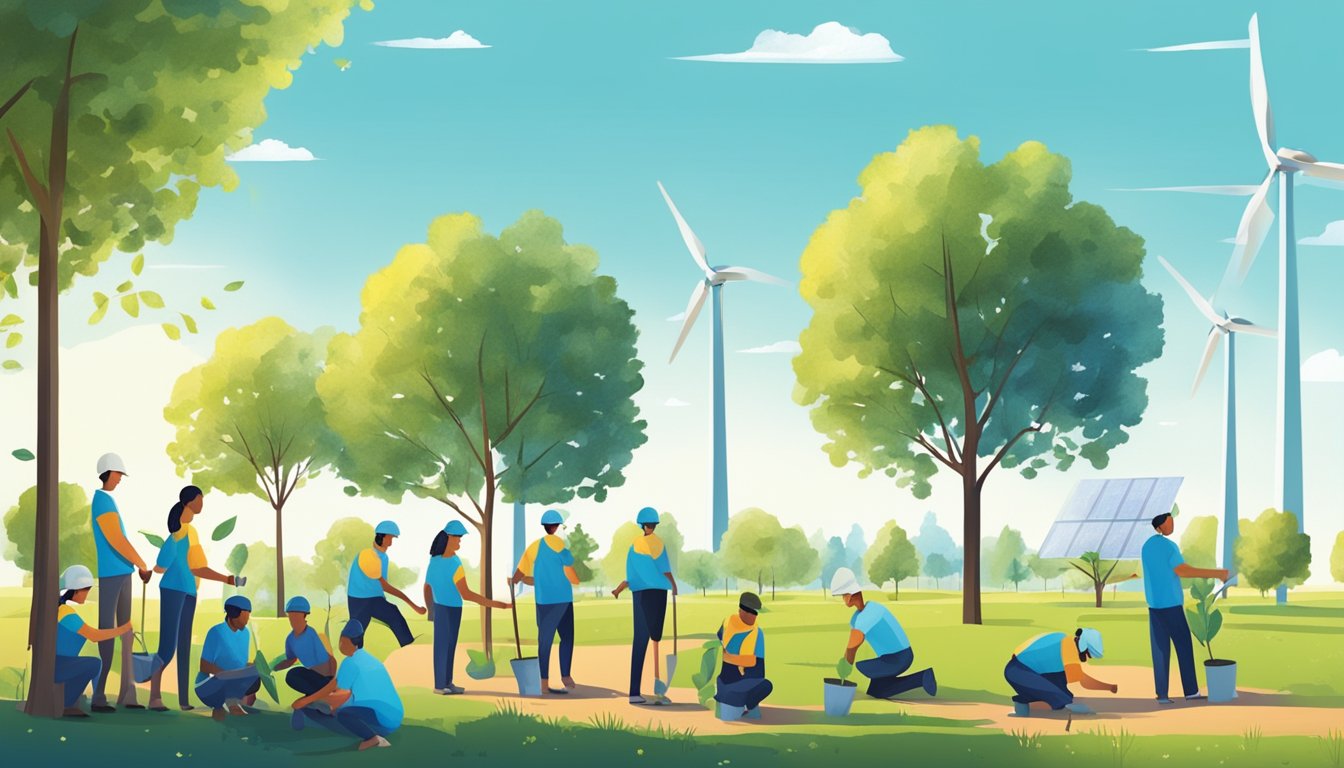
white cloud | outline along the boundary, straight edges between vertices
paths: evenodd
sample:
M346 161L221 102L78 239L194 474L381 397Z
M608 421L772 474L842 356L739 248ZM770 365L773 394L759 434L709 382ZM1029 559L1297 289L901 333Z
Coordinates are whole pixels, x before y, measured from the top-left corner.
M1247 49L1251 46L1249 39L1238 39L1234 40L1208 41L1152 48L1140 49L1147 52L1187 52L1234 49Z
M225 268L225 265L215 264L151 264L146 267L152 270L213 270Z
M677 408L690 406L690 403L671 396L664 404L665 407Z
M1298 242L1303 245L1322 246L1344 246L1344 220L1337 220L1328 223L1320 235L1302 238Z
M763 346L739 350L740 353L747 354L776 354L780 353L797 354L801 352L801 347L798 342L790 340L786 340Z
M375 45L394 48L421 49L482 49L492 47L482 43L463 30L456 30L446 38L431 38L421 37L381 41L375 42Z
M232 162L305 162L317 159L309 150L303 147L291 147L284 141L273 139L266 139L226 156L226 160Z
M902 61L903 57L894 52L887 38L877 33L862 34L833 20L819 25L806 35L796 34L770 29L761 32L748 50L740 52L678 57L680 60L734 63L813 64L853 64L892 63Z
M1304 381L1327 383L1344 383L1344 358L1337 349L1326 349L1310 357L1303 363L1301 374Z
M687 314L684 311L665 319L669 322L680 322L684 320Z

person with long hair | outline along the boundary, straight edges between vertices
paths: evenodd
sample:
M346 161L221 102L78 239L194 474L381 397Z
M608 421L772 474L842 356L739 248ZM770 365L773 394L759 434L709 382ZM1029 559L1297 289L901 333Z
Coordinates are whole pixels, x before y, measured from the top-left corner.
M461 624L463 600L499 609L508 609L511 604L486 598L470 589L461 560L457 554L461 545L461 538L469 532L459 520L452 520L436 536L429 551L430 561L426 571L424 590L425 605L430 609L430 619L434 625L433 652L434 680L434 692L441 695L459 695L466 690L453 684L453 673L456 648Z
M86 623L73 606L85 604L95 579L88 567L81 565L73 565L66 569L60 579L62 589L57 614L58 625L56 642L55 683L64 684L64 707L63 716L85 718L90 716L76 705L83 692L101 675L102 663L100 657L80 655L85 643L89 641L97 643L129 635L134 631L129 620L113 628L97 628Z
M203 579L234 585L234 577L215 571L209 567L197 533L192 522L203 510L203 493L200 488L190 485L181 489L178 500L169 511L167 518L168 535L160 549L154 571L163 575L160 582L160 637L154 672L151 678L150 709L156 711L168 711L161 698L161 683L164 670L177 654L177 687L180 707L183 711L194 709L190 702L190 662L192 634L199 582Z

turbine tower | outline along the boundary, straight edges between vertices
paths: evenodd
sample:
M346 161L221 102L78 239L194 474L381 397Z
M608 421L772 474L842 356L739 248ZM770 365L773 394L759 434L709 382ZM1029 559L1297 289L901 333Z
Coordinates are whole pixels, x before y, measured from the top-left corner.
M711 474L712 550L718 551L728 524L728 508L726 452L726 414L724 387L724 369L721 289L726 282L749 281L786 285L785 281L754 269L742 267L709 266L705 248L680 213L662 184L658 181L658 187L675 220L680 233L693 259L703 275L692 291L680 333L669 358L669 364L673 361L686 339L705 302L706 296L712 293L712 343L711 347L712 369L712 451Z
M1192 388L1192 396L1198 390L1221 340L1226 337L1224 364L1224 431L1223 442L1224 456L1223 477L1222 566L1232 573L1236 574L1235 545L1238 535L1238 505L1235 362L1236 335L1241 332L1273 337L1277 334L1272 330L1257 326L1242 318L1229 316L1216 310L1210 300L1202 296L1165 258L1159 257L1160 262L1180 285L1197 309L1212 325Z

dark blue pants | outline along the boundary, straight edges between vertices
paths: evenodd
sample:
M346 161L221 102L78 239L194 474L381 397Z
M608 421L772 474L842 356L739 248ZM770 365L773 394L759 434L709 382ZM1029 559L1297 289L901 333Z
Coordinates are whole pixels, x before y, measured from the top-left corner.
M177 679L180 707L189 705L192 629L197 598L182 591L160 588L160 632L157 656L161 667L166 667L180 651L177 668Z
M57 656L55 660L55 683L64 683L64 706L68 708L73 707L88 686L98 678L102 668L101 658L88 656Z
M289 669L286 674L286 683L293 690L306 696L317 692L327 685L333 678L310 668L296 666Z
M746 675L739 671L738 667L724 663L717 680L715 700L726 705L743 707L747 709L755 709L773 690L773 684L764 677L764 658L758 658L756 667L748 668Z
M203 681L195 687L196 696L206 705L212 708L219 708L224 706L226 702L256 693L260 687L260 676L254 671L249 675L226 678L210 677Z
M1068 683L1064 672L1039 674L1013 656L1004 669L1004 677L1016 694L1013 698L1014 702L1028 704L1037 701L1046 702L1053 710L1059 710L1075 699L1067 687Z
M309 707L301 710L307 719L334 732L353 736L365 741L377 735L386 736L391 733L390 729L384 728L379 722L374 711L366 707L348 705L339 708L333 716Z
M452 685L456 646L458 642L463 608L444 606L436 603L429 606L433 612L434 625L433 636L433 660L435 688L440 690L445 689Z
M866 694L871 697L885 699L922 686L924 675L927 669L908 675L902 675L913 664L913 650L908 648L901 651L858 662L854 667L871 680Z
M574 615L572 603L557 603L536 605L536 617L538 628L538 654L542 680L549 679L549 666L552 644L557 631L560 637L559 652L559 666L561 677L570 677L574 640Z
M366 629L370 626L370 619L377 619L391 629L400 645L404 647L411 644L414 638L404 618L398 608L383 597L368 598L348 597L349 619L358 619Z
M649 641L661 641L667 601L667 591L658 589L631 591L633 610L633 632L629 696L640 696L640 684Z
M1196 695L1199 690L1190 631L1182 605L1159 609L1149 609L1151 647L1154 671L1155 692L1158 699L1168 699L1171 647L1175 647L1184 695L1189 696Z

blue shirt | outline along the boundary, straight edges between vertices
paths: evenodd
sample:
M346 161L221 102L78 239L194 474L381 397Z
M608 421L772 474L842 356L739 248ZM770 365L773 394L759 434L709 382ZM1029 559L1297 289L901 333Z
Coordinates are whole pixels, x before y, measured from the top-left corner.
M199 579L191 572L193 568L205 567L207 564L194 527L190 524L184 524L177 532L170 535L160 549L155 565L166 569L160 583L160 589L169 589L195 596L197 592Z
M855 613L849 622L852 628L863 633L865 640L878 657L899 652L910 648L910 643L903 629L893 614L883 605L869 601L862 610Z
M530 544L517 567L524 575L533 577L537 605L573 603L572 584L568 577L568 571L574 564L573 556L566 546L564 540L555 535L549 535Z
M1158 533L1152 536L1144 544L1141 551L1141 557L1145 594L1148 606L1153 609L1163 609L1183 605L1183 591L1180 578L1175 573L1174 569L1185 562L1177 544L1169 538Z
M425 580L431 591L431 595L435 604L446 607L459 608L464 604L456 582L465 578L465 571L460 557L454 555L450 557L436 556L432 557L426 570Z
M375 713L378 721L385 729L392 730L400 726L404 713L402 702L383 664L361 647L341 663L336 680L337 688L351 691L351 697L345 706L357 706L369 708Z
M285 643L285 650L286 658L296 658L305 667L316 667L321 665L331 658L330 653L319 632L311 626L307 626L301 635L291 632L287 637Z
M247 627L236 631L229 627L227 622L221 622L210 629L207 634L200 655L200 660L210 662L223 670L241 669L249 664L251 632ZM196 678L197 684L210 677L202 672Z
M106 539L98 523L99 518L106 514L114 514L124 539L125 527L120 515L115 501L111 494L99 488L94 494L91 506L92 529L96 547L97 559L97 575L100 579L132 574L134 566L119 554Z
M389 565L388 555L374 546L361 551L352 564L349 577L347 591L348 596L354 598L378 598L384 595L380 579L387 580Z
M85 625L84 621L69 604L62 604L58 607L57 616L58 625L56 643L56 656L79 656L87 639L78 633Z
M656 534L646 536L640 535L636 538L627 555L626 570L627 574L626 579L632 591L639 591L656 589L669 590L671 586L665 574L671 571L667 553L663 544Z

